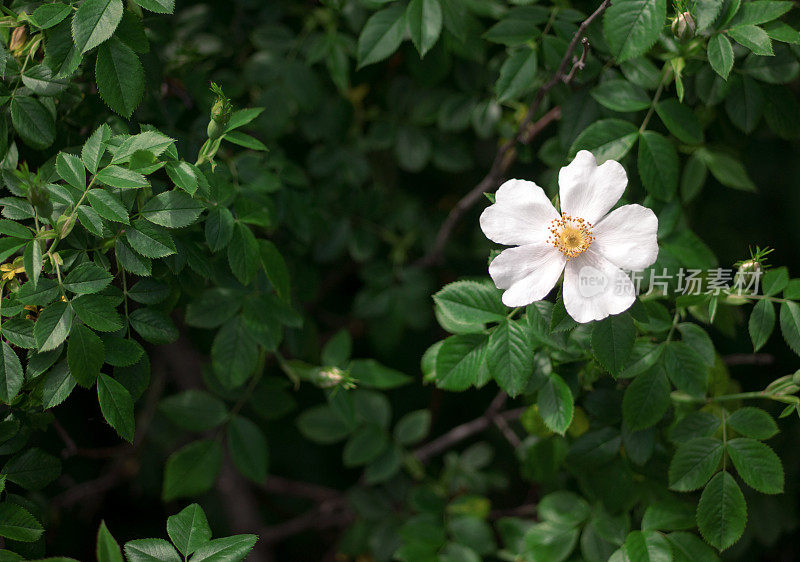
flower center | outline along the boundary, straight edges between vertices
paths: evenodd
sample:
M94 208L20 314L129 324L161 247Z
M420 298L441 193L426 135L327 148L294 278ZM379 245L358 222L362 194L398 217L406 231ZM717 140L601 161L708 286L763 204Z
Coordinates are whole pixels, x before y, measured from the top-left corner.
M576 257L586 251L594 240L594 236L592 232L593 225L581 218L571 217L562 212L562 216L553 220L549 228L550 235L547 242L551 244L563 254L568 260Z

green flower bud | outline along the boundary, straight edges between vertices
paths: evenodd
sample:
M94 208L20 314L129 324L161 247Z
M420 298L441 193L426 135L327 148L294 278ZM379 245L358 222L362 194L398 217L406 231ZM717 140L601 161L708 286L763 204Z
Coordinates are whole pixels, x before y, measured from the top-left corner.
M61 239L65 238L69 235L75 224L76 218L75 214L71 214L67 215L62 215L57 219L55 229Z

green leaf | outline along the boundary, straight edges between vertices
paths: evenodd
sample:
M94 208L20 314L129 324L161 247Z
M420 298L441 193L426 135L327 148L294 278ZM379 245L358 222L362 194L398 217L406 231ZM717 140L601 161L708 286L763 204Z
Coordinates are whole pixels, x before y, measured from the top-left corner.
M489 371L500 386L512 397L522 393L533 373L533 348L532 341L523 324L508 318L495 328L489 338L487 353L487 360Z
M12 123L16 131L25 143L34 149L41 150L50 146L55 141L55 121L53 116L40 101L28 96L17 95L11 99L10 106Z
M730 24L733 28L740 25L756 25L769 22L779 18L793 7L794 3L790 1L770 0L754 0L749 2L743 3Z
M236 278L244 285L248 285L256 275L261 264L259 252L259 245L254 235L251 230L247 225L237 222L234 226L233 234L231 242L228 246L227 256L229 265Z
M37 448L29 448L9 459L2 470L8 481L15 483L27 490L39 490L55 480L61 473L61 462L55 457Z
M775 312L773 303L767 299L758 300L751 313L748 324L748 329L753 346L755 352L759 351L768 340L774 328L775 322Z
M218 426L226 420L227 410L224 402L206 391L195 389L190 389L163 399L159 406L160 411L175 424L190 431L206 431Z
M0 400L7 404L11 403L17 395L21 389L24 381L23 370L19 359L15 351L4 340L0 346Z
M103 332L110 332L118 330L123 327L123 322L110 300L102 296L97 295L95 296L81 296L71 301L71 305L75 313L79 319L92 329Z
M95 188L88 191L86 197L92 208L102 217L108 220L125 224L129 224L129 218L128 211L117 196L109 192L102 189Z
M504 62L500 69L500 74L496 86L496 92L499 102L503 102L517 98L531 90L535 85L534 80L538 65L537 51L527 46L523 46L511 54Z
M401 372L387 367L371 359L356 359L351 362L349 366L350 373L357 381L357 386L368 388L387 389L396 388L408 384L412 382L412 378Z
M330 406L323 404L311 408L305 411L298 417L297 422L298 428L303 436L312 441L322 444L328 444L335 443L342 440L350 433L352 429Z
M708 57L711 67L723 78L727 80L729 74L733 66L734 60L734 56L733 49L729 40L725 35L720 33L713 36L709 42L708 47Z
M468 324L480 324L488 322L500 322L504 320L508 313L507 309L502 303L500 299L501 292L488 284L471 281L457 281L447 285L433 296L434 302L440 311L457 323Z
M99 171L95 177L96 181L115 188L130 189L140 188L149 186L149 182L142 174L116 165L109 165Z
M637 86L626 80L618 79L604 81L591 90L591 94L594 99L603 106L615 111L622 112L638 111L649 108L651 103L651 99L641 87Z
M85 0L74 14L72 21L72 33L75 45L82 54L101 44L110 38L121 20L123 13L123 4L121 0Z
M682 337L682 341L695 351L698 356L702 359L704 363L710 367L714 365L716 360L716 354L713 342L705 330L696 324L687 322L677 324L678 329Z
M377 12L370 17L362 29L358 41L357 56L359 68L386 59L396 51L402 41L406 26L406 8L402 5L396 4Z
M784 472L779 458L770 447L754 439L746 438L735 438L727 442L726 449L736 469L743 481L756 490L765 494L778 494L783 492L784 486Z
M174 342L178 337L178 331L171 319L163 312L149 308L139 308L130 314L129 319L131 326L144 340L157 345L162 345Z
M679 168L678 156L674 146L670 141L658 133L650 131L643 131L639 137L638 168L642 183L650 194L661 200L668 201L672 199L677 191Z
M678 491L689 491L696 490L704 486L709 479L716 471L723 454L722 444L719 440L708 437L700 437L688 441L679 445L669 466L669 488Z
M135 425L133 401L128 390L117 381L106 375L101 373L97 381L97 391L101 412L108 423L113 427L120 437L132 443L134 436Z
M267 276L275 291L280 298L287 302L291 300L291 281L288 267L283 257L275 245L270 240L258 239L260 258Z
M563 435L572 422L574 411L574 398L566 382L558 375L554 373L549 376L539 391L537 400L538 410L545 424L550 430Z
M96 293L103 290L110 284L113 279L113 275L108 271L101 267L91 262L87 262L77 266L68 273L65 278L63 284L64 288L72 292L79 294L89 294Z
M695 152L700 159L706 164L714 177L722 184L728 187L745 191L756 191L756 186L749 177L740 159L735 158L727 153L715 151L704 148Z
M410 412L402 417L398 422L394 429L394 437L397 442L403 445L412 445L419 442L426 437L430 430L431 420L431 415L429 410L426 409Z
M104 520L101 520L97 535L96 554L98 562L123 562L122 553L119 545L110 532L107 527Z
M754 25L743 25L727 30L728 35L741 45L749 49L755 54L765 56L770 56L774 54L771 41L767 33L761 28Z
M677 389L694 396L702 396L707 388L709 367L698 353L685 342L668 342L663 345L662 359L664 367L668 376Z
M233 234L234 224L234 218L230 210L222 206L216 206L211 209L208 214L205 221L205 234L206 240L212 252L217 252L227 246L231 240ZM266 241L259 241L270 244L273 243Z
M200 440L187 445L170 455L166 462L163 482L162 497L165 502L176 498L194 496L204 493L212 487L220 469L222 461L222 448L219 442L214 440Z
M667 539L672 547L674 562L719 562L719 558L711 547L695 534L687 532L674 532L667 535Z
M190 164L181 160L180 162L167 162L166 169L168 175L175 185L190 195L194 194L198 186L198 180L195 174L195 168Z
M131 161L136 153L140 151L144 151L156 158L169 149L175 142L175 140L156 130L145 130L138 134L129 136L119 146L114 153L111 163L116 164L125 163ZM170 165L179 164L175 162L167 162L167 169L168 173Z
M646 52L656 41L666 21L666 0L616 0L605 12L603 22L603 31L612 53L619 62L636 57Z
M781 332L788 346L796 353L800 356L800 305L792 301L788 301L781 304L780 315L780 322Z
M72 328L73 312L67 303L58 301L52 304L44 309L40 314L34 326L34 334L38 348L40 352L52 350L59 346L66 338Z
M198 504L194 503L181 510L178 514L171 516L167 519L167 531L170 538L182 555L188 556L211 540L212 534L206 515Z
M775 296L785 289L789 282L789 277L787 267L779 267L765 271L761 281L762 291L765 296Z
M613 375L617 375L626 364L632 350L635 339L635 329L633 320L629 314L625 313L612 316L594 324L591 337L591 344L593 353L598 362Z
M258 363L258 347L256 341L250 333L243 319L239 316L230 320L224 324L215 337L211 349L212 366L217 377L226 388L237 388L246 382L254 372Z
M81 159L74 155L62 152L57 155L56 164L56 170L60 177L71 186L81 190L85 189L86 185L86 171Z
M745 528L747 516L745 499L739 487L732 476L723 470L711 480L702 493L697 510L697 521L700 532L707 542L719 550L724 550L736 542L742 534Z
M61 362L50 370L46 377L42 391L42 408L47 409L52 408L60 404L70 395L76 384L76 381L68 369L66 362Z
M594 154L599 164L607 160L621 160L630 150L638 137L638 129L632 123L618 119L606 119L597 121L587 127L574 141L568 153L572 158L579 150L588 150Z
M124 546L124 551L128 562L182 562L181 557L172 545L167 541L163 539L157 539L149 538L129 541Z
M269 151L268 147L258 139L250 135L237 131L233 131L231 132L225 133L224 139L229 142L252 150L263 151Z
M628 428L634 431L645 429L654 425L659 422L666 412L670 405L670 387L665 374L662 368L656 367L636 377L626 390L623 399L623 417Z
M134 51L119 39L115 38L102 45L98 52L95 69L95 74L98 90L105 103L114 111L125 118L129 118L141 101L144 91L145 77L143 68L139 58Z
M343 449L343 462L345 466L350 467L358 466L366 464L376 459L385 449L388 444L387 436L383 428L373 423L369 423L361 427L354 432L348 440Z
M409 32L412 41L422 58L437 41L442 30L443 18L442 8L439 0L411 0L408 5L405 14Z
M70 333L68 344L67 358L70 371L77 382L82 386L88 388L94 384L99 374L105 358L105 351L102 341L91 329L79 324L74 324Z
M81 158L85 166L90 173L96 174L100 160L105 152L106 147L106 143L111 136L111 132L110 128L107 124L103 124L96 129L83 145L81 152Z
M175 0L135 0L138 5L145 9L155 13L164 14L171 14L174 12Z
M263 432L255 423L239 415L234 415L229 422L227 429L227 444L234 464L241 474L257 483L262 483L267 479L268 461L268 451L267 442Z
M676 99L669 99L659 102L656 106L656 111L658 115L671 134L672 134L682 142L690 144L698 144L703 142L703 131L699 121L696 116L688 106L682 104Z
M55 1L54 3L46 4L40 6L30 14L30 19L33 24L41 29L47 29L56 25L65 19L71 12L70 6Z
M672 558L672 554L670 545L666 538L661 534L655 531L643 530L645 531L633 531L627 535L623 548L626 559L632 562L671 562Z
M18 505L7 501L0 504L0 536L13 540L25 542L32 542L38 540L44 532L42 525L25 509Z
M151 198L141 211L142 216L153 223L169 228L181 228L195 222L204 208L202 204L183 191L168 191Z
M672 499L668 499L655 502L649 505L645 511L642 521L642 530L678 530L691 529L696 526L695 513L695 508L693 504L689 502L679 501Z
M742 407L728 416L726 420L727 425L741 435L761 440L768 439L778 433L778 426L771 416L765 411L759 408L751 407Z
M244 534L242 535L236 535L212 540L198 549L192 557L192 562L237 562L245 559L259 538L255 535Z
M177 249L171 235L166 230L143 219L137 219L133 221L133 228L127 228L125 233L128 241L133 249L140 254L149 258L160 258L175 254Z
M488 345L488 340L484 334L467 334L452 336L444 340L436 356L435 370L437 387L447 390L456 391L463 390L472 385L479 386L485 381L483 375L486 368L486 356Z
M733 76L730 82L731 86L725 101L726 112L731 120L738 128L747 133L752 133L760 121L763 113L765 100L762 89L756 81L749 76Z

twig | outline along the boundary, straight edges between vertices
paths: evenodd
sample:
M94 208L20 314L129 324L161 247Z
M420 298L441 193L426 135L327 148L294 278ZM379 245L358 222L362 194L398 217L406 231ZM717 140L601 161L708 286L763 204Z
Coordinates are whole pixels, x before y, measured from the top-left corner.
M327 500L336 499L340 498L342 494L337 490L311 483L296 481L285 478L275 475L270 475L267 479L260 487L267 493L306 498L320 503Z
M518 418L526 408L522 408L500 412L507 398L504 392L500 392L481 416L475 419L455 427L446 433L415 450L414 455L423 463L452 447L456 444L486 429L498 420L502 423Z
M729 366L749 365L764 366L773 364L775 362L775 358L772 354L756 353L751 354L734 354L723 356L724 363Z
M558 84L569 84L577 73L585 64L589 44L584 39L586 29L611 5L611 0L605 0L581 25L573 36L555 73L538 91L523 120L516 135L504 143L498 150L488 173L475 187L462 198L450 212L443 223L429 252L415 263L421 267L429 267L439 262L452 231L464 213L480 200L481 193L494 191L499 185L506 172L517 158L516 147L517 143L528 144L547 124L561 116L559 111L546 114L534 124L533 119L538 112L546 95ZM573 58L573 54L580 41L584 50L579 58ZM537 127L538 122L544 123Z
M353 515L348 506L346 499L343 497L323 502L317 507L301 515L283 523L261 529L259 533L260 541L267 545L279 542L291 536L313 529L317 531L333 527L346 526L352 519Z

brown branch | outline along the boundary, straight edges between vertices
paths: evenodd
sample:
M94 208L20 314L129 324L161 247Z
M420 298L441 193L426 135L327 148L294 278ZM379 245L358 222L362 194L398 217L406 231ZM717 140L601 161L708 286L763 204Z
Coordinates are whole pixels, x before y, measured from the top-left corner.
M729 366L749 365L764 366L773 364L775 361L775 357L770 354L760 353L744 354L734 354L723 356L724 363Z
M502 423L518 418L526 408L521 408L500 412L507 398L505 392L499 392L482 416L455 427L446 433L414 450L414 455L423 463L451 448L456 444L472 436L485 430L498 420Z
M555 107L534 123L533 119L540 109L546 95L558 84L569 84L575 76L576 72L584 67L589 45L584 36L588 27L610 6L612 0L604 0L602 4L585 20L581 24L573 36L555 73L538 91L514 137L506 141L498 150L488 173L475 187L462 198L450 212L443 223L429 252L415 263L419 266L428 268L441 260L446 245L456 225L464 214L479 201L482 193L495 191L505 174L517 157L516 144L528 144L548 124L560 117L560 109ZM584 47L580 57L572 57L579 43Z
M313 529L317 531L329 528L346 526L352 519L353 515L343 495L342 497L322 502L318 507L314 508L299 516L282 523L273 526L262 528L259 533L260 541L267 545L279 542L291 536Z
M260 487L266 492L272 494L282 495L305 498L320 503L324 501L341 498L341 492L335 489L310 483L292 480L275 475L269 475L267 479Z

